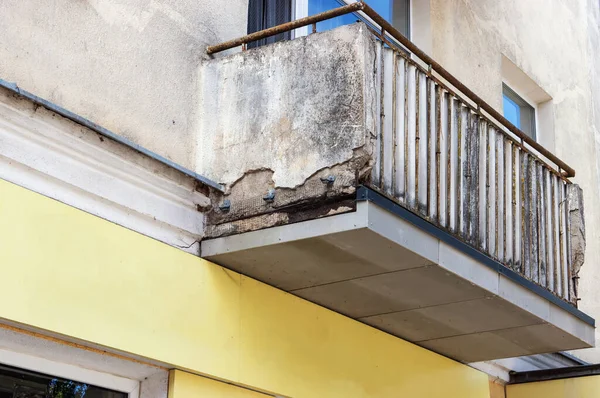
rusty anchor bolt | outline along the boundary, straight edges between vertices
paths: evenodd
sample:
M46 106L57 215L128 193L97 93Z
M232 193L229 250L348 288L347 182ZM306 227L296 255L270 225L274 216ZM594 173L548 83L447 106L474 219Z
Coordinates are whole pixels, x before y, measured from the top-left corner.
M231 208L231 203L229 199L225 199L224 201L219 204L219 209L223 212L229 212L229 211Z
M266 195L263 196L263 200L267 202L267 203L271 203L274 202L275 198L275 190L270 188Z
M330 186L331 184L332 186L335 181L336 177L334 175L330 175L326 177L321 177L320 180L324 183Z

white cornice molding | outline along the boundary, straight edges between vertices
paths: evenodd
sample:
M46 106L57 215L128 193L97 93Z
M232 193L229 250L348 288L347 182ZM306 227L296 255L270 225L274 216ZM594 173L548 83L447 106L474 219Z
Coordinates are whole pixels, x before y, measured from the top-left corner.
M123 145L102 137L94 132L21 98L17 98L4 90L0 90L0 174L1 178L181 249L197 254L199 247L197 242L203 234L204 216L197 208L209 205L208 198L196 190L196 181L174 170Z

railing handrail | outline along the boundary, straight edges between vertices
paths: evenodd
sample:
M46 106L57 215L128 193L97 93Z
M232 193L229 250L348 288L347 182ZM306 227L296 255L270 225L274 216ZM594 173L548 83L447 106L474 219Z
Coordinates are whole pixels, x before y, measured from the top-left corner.
M568 165L547 149L527 135L466 86L401 33L362 0L351 4L299 19L249 34L245 36L216 45L207 47L207 54L213 54L255 41L293 30L302 27L312 25L325 20L356 12L362 12L381 27L383 33L391 36L419 58L442 77L460 91L476 105L487 113L520 139L556 165L560 171L564 172L564 177L575 177L575 170Z

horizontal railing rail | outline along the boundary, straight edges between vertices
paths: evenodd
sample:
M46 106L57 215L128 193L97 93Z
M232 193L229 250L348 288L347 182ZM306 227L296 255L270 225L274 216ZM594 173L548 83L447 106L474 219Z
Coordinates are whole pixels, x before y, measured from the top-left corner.
M424 72L442 84L432 73L433 70L442 78L458 90L476 106L478 112L484 111L507 130L518 138L517 145L526 150L525 143L544 157L553 163L553 165L548 164L544 159L539 159L564 177L574 177L576 171L547 149L531 138L513 124L480 97L462 83L443 67L419 48L363 1L358 1L351 4L269 28L213 46L208 46L206 52L210 55L240 46L245 46L249 43L306 26L312 25L315 32L317 23L326 20L352 13L363 14L380 27L381 33L377 35L384 40L388 35L394 41L385 41L392 46L398 43L420 59L429 68ZM444 87L455 94L454 90Z

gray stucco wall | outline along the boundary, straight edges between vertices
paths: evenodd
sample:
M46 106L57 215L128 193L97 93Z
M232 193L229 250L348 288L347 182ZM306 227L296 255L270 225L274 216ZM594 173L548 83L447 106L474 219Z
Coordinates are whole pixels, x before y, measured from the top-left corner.
M193 168L197 120L198 87L197 82L197 68L205 53L206 46L246 34L247 0L230 0L226 2L206 0L61 0L36 1L6 0L0 2L0 78L16 83L26 90L54 102L189 168Z

